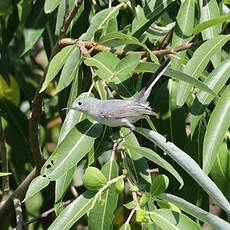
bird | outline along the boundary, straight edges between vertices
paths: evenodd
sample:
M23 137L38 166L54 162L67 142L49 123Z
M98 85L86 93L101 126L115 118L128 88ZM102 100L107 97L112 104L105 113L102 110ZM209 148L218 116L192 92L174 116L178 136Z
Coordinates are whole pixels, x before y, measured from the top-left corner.
M70 107L63 109L71 109L79 111L86 114L92 118L96 121L102 124L112 127L128 127L132 133L135 129L134 123L148 115L157 115L149 105L148 98L150 94L153 87L169 66L171 62L171 58L169 55L168 58L164 61L151 78L144 87L140 91L135 98L122 100L123 99L113 99L103 100L88 96L88 93L83 93L79 96L78 96Z

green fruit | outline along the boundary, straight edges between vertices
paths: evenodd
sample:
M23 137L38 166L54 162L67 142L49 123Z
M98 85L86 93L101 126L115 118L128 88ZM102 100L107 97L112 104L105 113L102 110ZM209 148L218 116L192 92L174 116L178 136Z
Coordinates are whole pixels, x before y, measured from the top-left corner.
M140 209L136 211L136 222L145 222L147 217L146 211L142 209Z
M85 187L89 190L98 190L103 187L107 183L107 179L106 178L100 170L94 167L88 167L85 172L85 174L83 179L83 183Z
M118 193L122 193L124 190L124 180L123 179L119 179L115 184L115 188Z
M142 208L146 205L147 201L147 198L145 194L143 194L140 199L140 207Z
M169 184L169 180L167 176L162 174L163 175L159 175L154 178L152 183L150 192L152 195L156 195L165 191L167 188Z

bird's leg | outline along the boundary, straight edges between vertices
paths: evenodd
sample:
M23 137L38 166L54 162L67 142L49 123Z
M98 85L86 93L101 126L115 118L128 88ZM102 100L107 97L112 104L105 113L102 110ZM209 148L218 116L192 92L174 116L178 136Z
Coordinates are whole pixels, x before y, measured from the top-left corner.
M126 124L129 129L129 132L127 133L123 136L119 138L116 142L118 144L119 144L131 133L135 130L135 126L126 119L125 120Z

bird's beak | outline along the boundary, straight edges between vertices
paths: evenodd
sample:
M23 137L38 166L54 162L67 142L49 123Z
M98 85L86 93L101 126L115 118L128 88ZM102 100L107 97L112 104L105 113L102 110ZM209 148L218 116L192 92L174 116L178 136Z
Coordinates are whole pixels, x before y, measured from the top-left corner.
M67 107L65 108L60 109L63 110L65 110L76 109L72 107Z

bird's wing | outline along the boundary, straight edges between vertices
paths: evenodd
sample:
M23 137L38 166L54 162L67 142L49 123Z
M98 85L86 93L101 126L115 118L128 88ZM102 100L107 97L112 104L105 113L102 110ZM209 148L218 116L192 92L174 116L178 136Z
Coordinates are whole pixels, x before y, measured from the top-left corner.
M154 111L149 107L143 106L140 104L136 104L138 103L130 105L121 105L111 108L107 107L100 110L100 114L105 118L112 119L118 119L130 117L135 117L147 115L155 115Z

